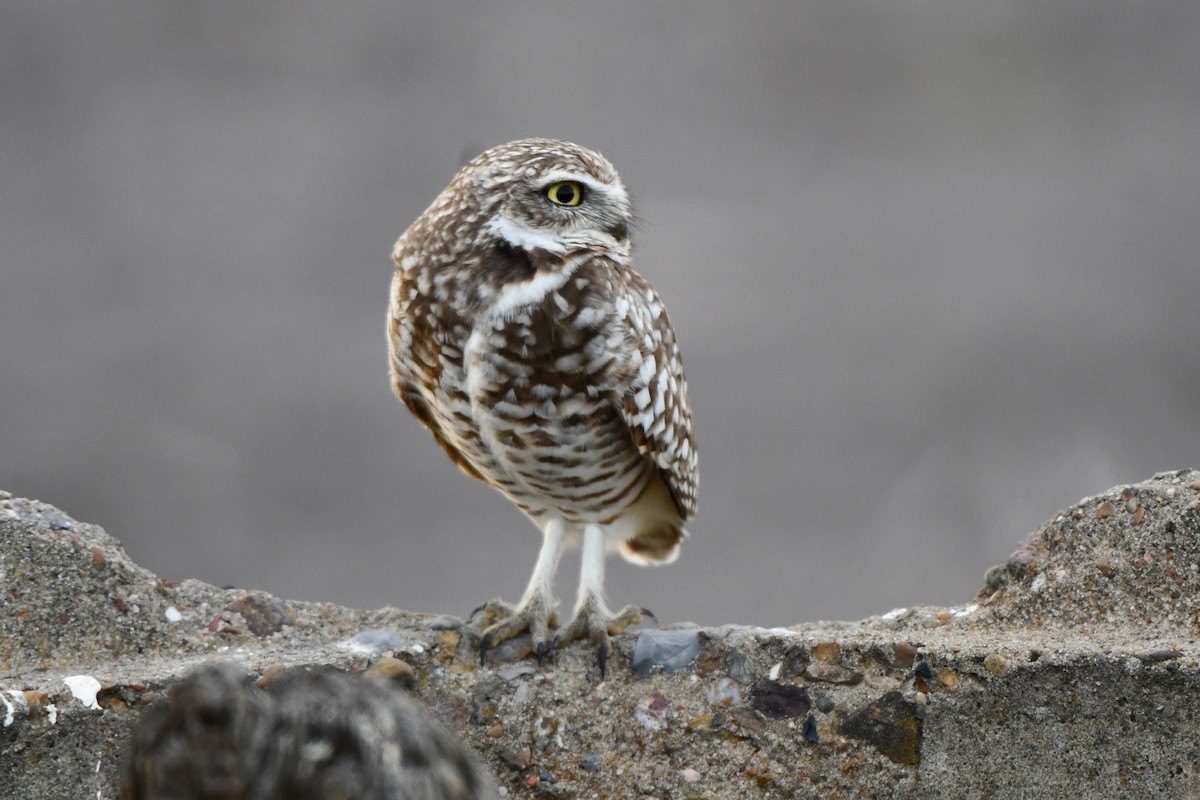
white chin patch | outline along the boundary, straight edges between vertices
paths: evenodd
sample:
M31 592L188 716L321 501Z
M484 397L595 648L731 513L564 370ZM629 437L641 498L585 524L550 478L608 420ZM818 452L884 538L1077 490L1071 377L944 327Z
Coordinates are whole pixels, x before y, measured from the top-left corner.
M491 309L493 315L506 317L523 307L541 302L546 296L562 287L574 270L569 268L548 272L539 271L530 279L505 285L499 292Z
M528 251L540 249L557 254L565 252L566 248L563 242L555 236L529 228L507 217L500 216L494 218L488 222L488 226L491 231L514 247Z

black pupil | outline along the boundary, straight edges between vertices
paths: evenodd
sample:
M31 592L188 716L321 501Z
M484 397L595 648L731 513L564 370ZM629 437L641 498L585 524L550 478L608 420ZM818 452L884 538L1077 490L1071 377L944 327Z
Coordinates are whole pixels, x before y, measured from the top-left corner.
M574 201L575 195L575 191L572 186L563 184L559 186L555 191L555 197L558 202L564 204L568 204Z

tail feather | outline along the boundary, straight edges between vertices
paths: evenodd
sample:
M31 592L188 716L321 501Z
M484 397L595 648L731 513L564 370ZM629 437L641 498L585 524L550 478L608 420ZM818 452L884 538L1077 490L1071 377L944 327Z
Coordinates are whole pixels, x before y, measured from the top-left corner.
M678 558L682 541L687 535L685 530L680 526L663 523L656 526L642 530L632 537L621 542L619 546L620 554L630 562L644 566L663 565L671 563Z

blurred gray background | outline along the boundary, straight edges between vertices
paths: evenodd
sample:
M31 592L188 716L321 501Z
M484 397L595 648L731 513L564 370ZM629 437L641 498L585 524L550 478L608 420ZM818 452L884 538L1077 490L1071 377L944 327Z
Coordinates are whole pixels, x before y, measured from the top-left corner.
M611 602L646 604L663 619L781 625L822 618L851 619L912 603L965 603L1028 531L1082 496L1200 462L1200 4L1038 0L854 2L245 2L6 2L0 14L0 488L50 501L120 537L134 558L168 578L196 577L304 599L464 614L489 596L519 597L540 544L536 530L498 495L461 475L389 392L383 331L392 243L472 154L515 137L565 137L602 151L618 166L640 209L636 264L664 296L683 345L701 452L700 516L677 564L653 571L610 560ZM577 559L560 569L560 596L573 598Z

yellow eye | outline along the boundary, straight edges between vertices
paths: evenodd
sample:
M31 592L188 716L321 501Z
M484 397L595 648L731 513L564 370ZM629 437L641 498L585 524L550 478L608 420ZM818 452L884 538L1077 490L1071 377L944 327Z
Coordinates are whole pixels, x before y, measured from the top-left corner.
M583 199L583 190L581 184L571 181L554 183L545 190L546 197L554 204L565 206L578 206Z

